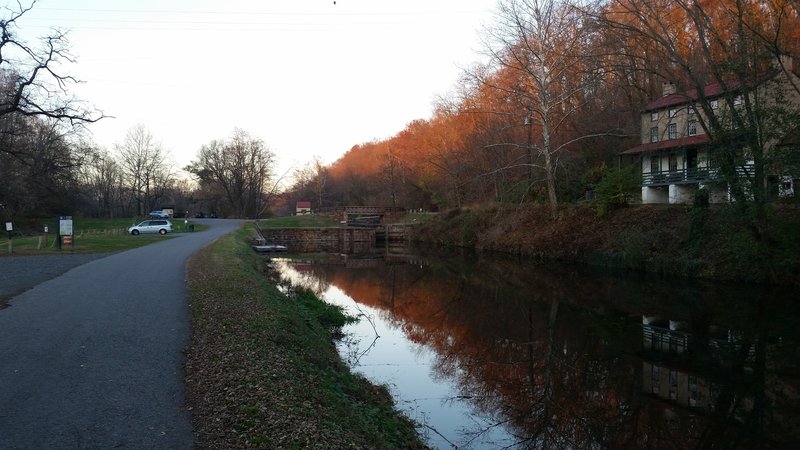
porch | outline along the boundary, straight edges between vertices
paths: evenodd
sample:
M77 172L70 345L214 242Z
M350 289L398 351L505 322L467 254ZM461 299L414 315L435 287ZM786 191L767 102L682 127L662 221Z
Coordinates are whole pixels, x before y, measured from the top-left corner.
M642 186L667 186L673 184L689 184L719 182L723 181L718 169L707 167L685 167L683 168L673 168L670 170L662 170L646 172L642 172ZM754 173L754 164L748 163L737 167L737 176L744 178L752 177Z
M686 168L671 170L664 170L653 172L644 172L642 175L642 184L645 186L667 186L671 184L688 184L713 181L718 180L717 171L713 169L693 167L695 168Z

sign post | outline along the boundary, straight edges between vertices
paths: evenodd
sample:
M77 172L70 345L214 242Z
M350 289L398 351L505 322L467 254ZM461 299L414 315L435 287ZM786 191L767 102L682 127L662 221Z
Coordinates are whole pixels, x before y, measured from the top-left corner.
M8 252L10 256L13 252L12 240L13 222L9 220L5 222L5 229L8 234Z
M58 248L61 249L62 245L69 247L74 248L73 239L73 223L72 216L60 216L58 223Z

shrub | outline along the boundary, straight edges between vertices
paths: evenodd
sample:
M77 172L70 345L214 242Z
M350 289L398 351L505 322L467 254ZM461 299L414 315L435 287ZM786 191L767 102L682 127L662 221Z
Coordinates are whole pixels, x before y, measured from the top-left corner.
M636 194L641 188L641 178L637 166L631 166L629 167L616 169L608 171L596 186L596 194L598 205L597 211L599 216L604 216L613 209L626 205L631 202L636 198Z

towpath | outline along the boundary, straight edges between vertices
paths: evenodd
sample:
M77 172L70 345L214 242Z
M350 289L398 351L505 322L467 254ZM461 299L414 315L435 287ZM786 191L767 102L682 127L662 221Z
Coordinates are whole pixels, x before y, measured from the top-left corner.
M237 220L205 220L210 228L203 232L183 234L143 247L94 259L33 287L10 299L7 308L0 310L0 449L51 448L191 448L195 444L189 415L184 406L183 351L190 341L189 318L185 280L185 268L188 257L207 243L240 227ZM14 270L15 257L2 260L5 269ZM32 263L26 260L22 270ZM41 281L33 277L29 284ZM44 256L40 264L48 264ZM30 287L20 285L15 290Z

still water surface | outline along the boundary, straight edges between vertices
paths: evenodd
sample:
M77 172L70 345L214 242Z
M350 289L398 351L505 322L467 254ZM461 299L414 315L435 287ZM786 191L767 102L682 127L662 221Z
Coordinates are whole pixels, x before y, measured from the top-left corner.
M795 293L785 289L706 284L624 274L595 273L585 269L537 265L524 260L456 253L406 252L402 255L376 256L333 255L276 259L275 265L285 278L312 289L327 301L339 305L362 320L346 328L338 349L354 370L390 388L399 408L420 424L419 431L434 448L654 448L800 448L800 313Z

